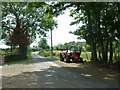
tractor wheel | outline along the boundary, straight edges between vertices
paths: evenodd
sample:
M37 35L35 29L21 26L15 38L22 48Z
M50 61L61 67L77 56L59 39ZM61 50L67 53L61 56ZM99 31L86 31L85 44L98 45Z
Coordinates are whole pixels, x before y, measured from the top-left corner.
M66 63L70 63L70 56L66 56Z
M84 63L83 58L80 58L80 62L83 63Z
M76 61L73 57L72 62L75 63L76 63Z
M78 63L79 62L78 59L72 58L72 62L74 63Z
M60 52L60 61L64 61L64 59L62 55L61 54Z

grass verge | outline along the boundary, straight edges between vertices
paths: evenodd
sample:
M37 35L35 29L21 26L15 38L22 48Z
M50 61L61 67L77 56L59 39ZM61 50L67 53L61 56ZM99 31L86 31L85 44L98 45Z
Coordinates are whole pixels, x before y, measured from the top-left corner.
M6 62L5 64L19 64L25 62L29 60L32 60L32 56L31 55L32 51L30 49L27 53L27 59L21 59L19 60ZM17 53L15 52L5 52L0 55L4 56L3 55L5 56L10 55L15 55Z
M53 55L51 55L51 51L49 50L41 50L41 52L40 50L38 54L41 56L50 58L54 58L58 59L59 57L59 55L60 51L56 50L53 51Z
M49 50L41 50L41 52L40 50L38 54L41 56L42 56L46 57L51 58L51 51ZM91 53L89 52L83 52L82 51L81 56L83 59L84 61L85 59L88 63L90 61ZM59 55L61 51L59 50L55 50L54 49L52 58L54 58L59 59Z

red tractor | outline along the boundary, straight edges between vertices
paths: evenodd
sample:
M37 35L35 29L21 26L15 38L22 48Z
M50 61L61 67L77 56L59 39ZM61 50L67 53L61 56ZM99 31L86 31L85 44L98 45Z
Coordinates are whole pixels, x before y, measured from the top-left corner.
M60 54L60 61L65 61L67 63L72 62L70 61L75 62L84 62L82 58L80 57L81 53L81 49L83 49L79 46L70 46L72 47L65 49L67 50L62 50L62 52Z

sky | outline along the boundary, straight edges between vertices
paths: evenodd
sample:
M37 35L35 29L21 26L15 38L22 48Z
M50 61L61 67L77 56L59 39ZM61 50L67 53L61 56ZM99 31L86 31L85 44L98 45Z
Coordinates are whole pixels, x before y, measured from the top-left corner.
M57 20L58 26L57 28L54 28L53 32L52 30L53 36L53 46L55 46L59 44L59 43L63 44L67 42L73 41L77 41L75 42L80 41L86 41L84 40L79 40L81 39L78 40L76 35L71 34L68 32L76 30L78 27L79 26L75 25L70 26L70 23L75 19L69 16L70 12L68 9L67 9L64 14L59 16L56 18L55 19ZM48 41L48 45L51 45L51 39L50 38L51 32L48 33L49 36L47 40ZM31 45L32 46L37 44L35 43L39 41L39 40L38 38L37 41L34 41L36 42ZM82 25L81 23L80 25Z
M0 40L0 48L6 49L4 48L9 48L11 47L6 45L4 40Z
M78 42L76 41L86 41L84 40L79 40L81 39L78 40L76 35L71 34L68 32L76 30L80 25L81 25L83 24L79 24L79 26L75 25L70 26L70 23L75 19L69 16L70 12L68 9L67 9L64 14L61 15L54 19L57 20L58 26L57 28L54 28L53 33L53 46L55 46L61 43L62 44L66 43L67 42L74 41ZM48 36L49 36L47 39L48 44L50 47L51 43L51 39L50 38L51 32L48 32ZM37 44L40 39L38 38L29 46L34 47L32 46L37 46ZM0 47L6 47L6 45L0 45Z
M63 15L58 16L57 20L58 22L58 28L55 28L53 31L53 46L59 44L59 43L64 44L65 42L76 41L81 41L80 39L78 40L76 35L71 34L68 32L72 31L75 31L79 26L78 25L74 25L70 26L70 24L74 19L74 18L69 16L70 12L68 9L67 9ZM49 38L48 40L48 44L50 45L50 41L51 42ZM81 25L83 24L78 24ZM83 41L85 40L81 40Z

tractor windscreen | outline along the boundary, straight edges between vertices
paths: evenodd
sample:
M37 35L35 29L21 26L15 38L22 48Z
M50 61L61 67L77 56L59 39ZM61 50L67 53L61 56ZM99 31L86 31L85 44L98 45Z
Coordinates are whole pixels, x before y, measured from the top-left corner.
M77 53L81 53L81 47L79 46L71 46L70 50L76 52Z
M75 53L80 57L81 53L82 47L78 46L71 46L70 50L74 52Z

